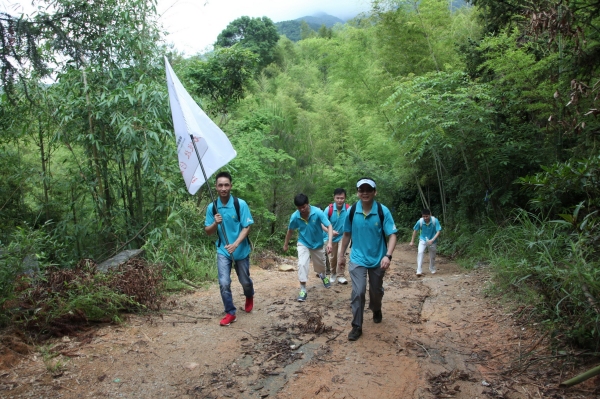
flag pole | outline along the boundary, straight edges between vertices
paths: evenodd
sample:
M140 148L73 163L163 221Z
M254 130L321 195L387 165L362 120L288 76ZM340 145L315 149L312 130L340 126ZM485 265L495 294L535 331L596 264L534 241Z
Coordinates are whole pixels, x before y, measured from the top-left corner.
M190 138L193 145L202 171L206 186L207 186L211 200L214 206L216 206L216 202L209 184L208 180L202 161L195 142L193 134L190 134ZM225 241L225 245L229 245L229 243L225 229L223 223L220 223L221 230ZM234 257L232 252L231 254L231 258L234 263L235 261Z

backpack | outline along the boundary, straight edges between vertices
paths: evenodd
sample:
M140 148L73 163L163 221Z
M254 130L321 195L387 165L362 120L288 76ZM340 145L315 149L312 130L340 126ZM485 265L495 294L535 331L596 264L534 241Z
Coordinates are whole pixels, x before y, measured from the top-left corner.
M431 220L431 223L433 223L434 228L438 222L436 218L434 216L430 216ZM420 229L422 230L424 222L423 218L420 218L419 222L420 224Z
M328 211L327 216L329 221L333 213L334 205L333 203L330 203L328 207ZM350 206L348 204L345 204L345 208L347 211Z
M384 224L384 217L382 205L377 202L373 202L377 205L377 210L380 221L381 222L382 232L384 242L386 242L386 237L385 232L383 228ZM354 215L356 211L356 204L355 202L350 209L348 217L350 222L350 224L352 224Z
M434 228L437 221L437 220L434 216L430 216L431 220L432 224L433 222ZM424 222L423 218L420 218L419 222L420 224L420 228L422 231L422 229Z
M232 196L233 200L234 206L238 220L241 224L240 211L240 206L239 201L237 197ZM213 208L212 210L213 216L217 214L217 203L218 199L213 202ZM218 239L217 246L221 246L221 240L219 235L217 233ZM246 236L246 240L250 246L250 242L248 236Z

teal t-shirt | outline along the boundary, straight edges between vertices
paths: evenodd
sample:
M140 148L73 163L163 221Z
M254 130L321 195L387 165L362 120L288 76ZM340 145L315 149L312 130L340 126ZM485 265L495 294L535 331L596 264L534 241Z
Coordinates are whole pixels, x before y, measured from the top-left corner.
M230 196L229 200L226 205L223 205L220 198L217 199L217 212L222 216L226 234L230 244L234 242L238 237L243 229L253 224L254 222L247 204L244 200L238 198L240 209L240 221L238 218L233 201L233 196ZM236 249L233 254L234 259L239 260L244 259L249 256L251 249L248 240L243 240ZM222 227L218 226L217 231L220 240L216 242L218 253L223 255L229 257L230 255L225 248L226 242L222 234ZM215 203L210 203L206 212L205 226L211 226L214 222L213 207Z
M418 221L412 229L416 231L421 230L419 237L419 240L425 241L429 240L433 238L437 232L442 230L441 226L438 219L432 216L431 215L429 224L427 224L423 221L421 225L422 218ZM435 242L433 243L437 242L437 238Z
M345 222L350 208L346 209L346 204L344 203L341 210L337 210L337 205L333 202L333 209L331 217L329 219L332 225L332 229L340 233L336 236L333 236L332 242L339 242L342 240L343 236ZM327 206L323 212L328 216L329 206ZM325 241L327 238L327 233L325 233Z
M289 230L298 230L299 236L298 241L308 248L313 249L317 249L323 247L323 231L321 225L322 224L327 227L331 224L324 213L318 208L314 206L310 206L310 212L307 220L302 219L298 210L291 215L288 227Z
M379 267L382 259L385 255L387 251L387 242L383 237L382 230L386 237L397 232L391 213L387 207L375 201L369 214L364 215L361 201L356 204L356 210L352 222L348 216L344 226L344 232L348 232L352 234L352 247L350 261L355 264L369 268ZM378 212L378 206L382 207L384 218L382 227Z

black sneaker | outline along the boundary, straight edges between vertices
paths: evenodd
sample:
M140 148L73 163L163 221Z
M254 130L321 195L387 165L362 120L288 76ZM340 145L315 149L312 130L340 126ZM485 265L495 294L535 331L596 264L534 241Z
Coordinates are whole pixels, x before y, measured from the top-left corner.
M374 323L381 323L382 321L382 314L381 310L377 311L373 311L373 319Z
M348 340L351 341L356 341L362 334L362 329L359 327L353 327L351 331L348 335Z

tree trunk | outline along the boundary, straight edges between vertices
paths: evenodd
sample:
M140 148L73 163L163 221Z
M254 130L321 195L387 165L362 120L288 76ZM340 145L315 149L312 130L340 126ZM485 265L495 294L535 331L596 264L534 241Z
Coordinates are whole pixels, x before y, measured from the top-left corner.
M38 134L40 154L41 161L42 175L42 183L44 199L44 204L45 218L47 222L50 218L49 209L48 205L49 203L49 196L48 191L49 191L47 179L47 156L45 152L43 132L42 125L40 118L38 116Z

